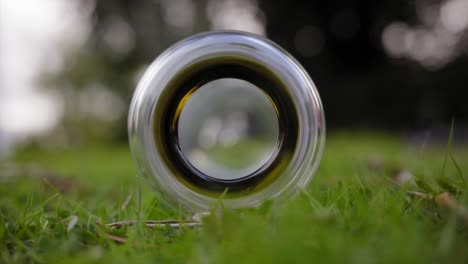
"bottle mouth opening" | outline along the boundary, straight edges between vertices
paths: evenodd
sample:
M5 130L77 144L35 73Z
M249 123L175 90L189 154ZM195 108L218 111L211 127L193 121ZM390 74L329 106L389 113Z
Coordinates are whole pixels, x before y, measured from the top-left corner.
M202 60L185 68L173 77L161 95L160 103L154 109L154 133L157 150L162 157L166 157L165 161L175 177L192 190L218 196L223 192L234 195L247 192L255 192L266 186L280 176L289 162L295 150L298 136L298 118L295 106L286 87L275 74L266 67L257 62L249 61L241 57L227 56Z
M191 211L207 210L222 197L224 206L235 208L258 206L267 199L288 199L309 183L319 164L325 140L325 123L322 105L315 85L300 64L280 47L263 37L243 32L220 31L205 33L193 36L173 45L156 59L144 74L135 92L130 109L128 125L130 147L140 173L154 189L159 201L177 207L181 206Z
M220 78L194 88L192 92L179 105L177 121L177 141L180 152L190 165L213 180L224 180L231 181L240 180L253 174L269 165L270 161L277 155L278 150L281 146L281 141L278 116L275 105L270 97L260 88L245 80L233 78Z

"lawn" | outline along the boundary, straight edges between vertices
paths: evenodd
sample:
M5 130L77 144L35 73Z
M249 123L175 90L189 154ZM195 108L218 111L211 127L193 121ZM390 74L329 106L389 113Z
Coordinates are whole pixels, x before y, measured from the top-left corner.
M449 156L444 145L412 144L400 137L365 133L348 133L329 135L321 165L310 186L287 204L278 204L271 200L259 208L233 211L222 206L222 200L213 209L213 213L203 220L202 226L177 228L165 225L150 228L141 223L135 225L110 227L105 224L126 220L183 220L185 214L178 209L168 208L158 202L143 181L140 191L135 168L127 146L92 146L45 150L21 150L13 159L0 163L0 262L77 263L138 263L142 262L173 263L344 263L468 263L468 197L466 184L468 171L468 146L459 146L454 143Z

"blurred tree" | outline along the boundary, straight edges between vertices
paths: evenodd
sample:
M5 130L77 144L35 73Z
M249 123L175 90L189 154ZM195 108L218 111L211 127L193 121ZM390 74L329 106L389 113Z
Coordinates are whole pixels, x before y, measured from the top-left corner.
M122 0L116 1L98 1L94 2L87 0L82 3L95 5L92 17L92 29L88 40L84 47L66 56L65 68L57 75L48 76L47 80L54 87L60 87L65 103L64 118L60 131L70 136L71 142L82 138L111 139L126 139L126 111L137 82L143 71L159 53L178 40L194 33L208 30L209 26L205 14L205 0L193 2L189 0L133 1ZM186 20L190 24L176 23L182 19L175 16L184 15L176 12L185 12L185 15L196 19Z
M275 2L263 1L261 6L267 17L267 33L269 37L288 50L301 62L311 75L318 87L324 104L329 127L342 127L405 128L414 129L427 127L449 122L453 117L460 123L468 121L468 108L465 103L468 95L467 82L464 77L468 72L468 46L467 39L468 19L459 18L464 23L455 35L444 24L442 14L446 8L454 3L468 3L462 0L434 1L416 1L396 0L374 1L370 0L358 1L292 1L280 0ZM391 39L385 38L387 30L398 24L407 25ZM386 41L396 42L397 48L403 49L402 54L393 54L386 49ZM468 5L462 4L466 11L455 9L445 15L451 18L460 15L468 15ZM446 38L454 39L453 45L443 46ZM444 58L447 49L453 51Z
M48 79L57 87L62 87L65 103L64 127L86 136L98 134L97 138L125 139L126 110L137 81L148 64L161 52L175 42L189 35L215 28L243 28L238 22L254 16L253 29L266 32L267 36L293 54L306 68L317 85L324 103L328 127L417 128L431 126L455 118L460 122L466 122L468 118L466 79L468 72L468 48L467 39L468 21L463 19L461 8L456 8L461 0L408 1L404 0L300 1L280 0L276 1L232 0L154 0L150 1L108 0L92 2L85 0L84 4L95 4L92 19L92 29L86 45L67 56L66 65L60 73ZM435 60L445 50L454 50L446 60ZM441 46L448 37L457 38L450 47ZM462 18L456 21L451 18L458 15ZM450 33L455 26L457 33Z

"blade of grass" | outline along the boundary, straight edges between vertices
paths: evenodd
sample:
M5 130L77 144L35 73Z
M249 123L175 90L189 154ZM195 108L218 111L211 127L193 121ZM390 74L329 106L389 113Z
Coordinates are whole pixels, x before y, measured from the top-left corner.
M449 135L443 163L441 175L444 177L446 176L445 173L446 166L448 158L450 158L456 169L459 176L463 183L463 184L465 188L467 184L462 171L456 160L453 155L452 149L453 143L453 137L455 122L453 118L452 120Z
M141 220L141 216L142 200L142 189L140 176L137 174L136 176L138 188L138 200L137 215L137 219L140 220Z
M454 157L451 151L449 154L449 155L457 171L459 176L463 183L463 186L466 187L467 185L467 184L462 171L458 163Z

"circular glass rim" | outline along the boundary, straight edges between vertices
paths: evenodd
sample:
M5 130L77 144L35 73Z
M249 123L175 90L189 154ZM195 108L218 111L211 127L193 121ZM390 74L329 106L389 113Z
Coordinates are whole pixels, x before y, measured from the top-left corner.
M233 56L247 60L263 66L274 74L288 88L298 116L298 130L296 147L280 176L268 185L256 192L224 198L223 203L227 206L235 208L257 206L266 200L275 198L280 199L288 199L300 189L307 185L316 171L322 155L325 141L325 125L323 109L316 87L307 73L297 61L284 50L272 42L260 36L248 33L235 31L219 31L199 34L180 41L168 49L157 58L146 71L138 85L133 98L129 113L128 127L130 147L139 172L155 190L159 199L175 206L182 206L191 211L207 210L219 199L202 191L197 191L187 187L174 175L169 167L167 157L162 156L158 149L153 135L161 132L155 125L154 116L157 107L161 102L163 93L175 76L192 65L214 58L226 56Z

